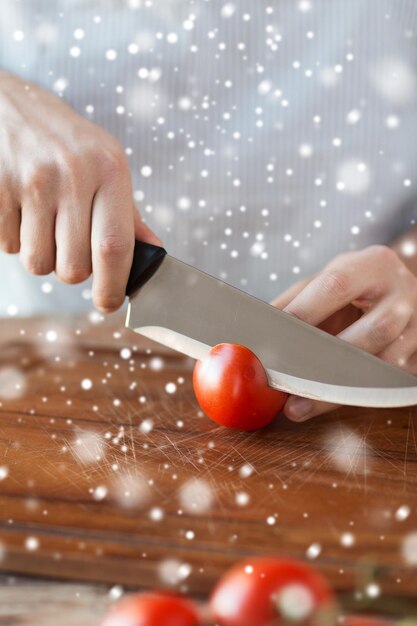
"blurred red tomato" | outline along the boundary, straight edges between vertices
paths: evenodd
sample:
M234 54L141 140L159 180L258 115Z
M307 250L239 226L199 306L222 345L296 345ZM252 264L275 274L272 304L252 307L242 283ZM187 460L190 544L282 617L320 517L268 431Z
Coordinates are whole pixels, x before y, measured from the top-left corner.
M288 396L287 394L269 387L266 372L257 356L247 348L241 345L224 343L213 347L205 359L196 363L193 376L194 390L198 401L203 411L212 419L223 426L243 430L255 430L267 426L282 409Z
M215 623L221 626L280 626L284 624L323 625L336 624L336 604L334 595L327 581L315 570L303 563L279 558L255 558L240 563L230 569L219 582L212 595L210 605Z
M192 602L184 598L173 595L158 593L144 593L130 596L123 600L112 608L109 613L104 619L101 626L200 626L200 620L197 611Z

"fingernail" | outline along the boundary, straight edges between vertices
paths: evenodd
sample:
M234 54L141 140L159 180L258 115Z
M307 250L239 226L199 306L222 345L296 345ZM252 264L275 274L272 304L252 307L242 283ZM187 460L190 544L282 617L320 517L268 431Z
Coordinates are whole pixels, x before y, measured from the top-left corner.
M313 404L311 400L306 398L296 398L288 402L287 406L290 416L296 419L300 419L307 416L311 412L313 408Z

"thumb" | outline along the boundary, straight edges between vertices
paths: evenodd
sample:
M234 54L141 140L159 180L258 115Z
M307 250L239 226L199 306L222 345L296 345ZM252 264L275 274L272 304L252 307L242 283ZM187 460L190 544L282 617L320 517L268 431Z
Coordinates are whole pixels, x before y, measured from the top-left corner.
M134 223L135 239L148 243L159 246L163 246L163 243L143 220L138 210L134 206Z

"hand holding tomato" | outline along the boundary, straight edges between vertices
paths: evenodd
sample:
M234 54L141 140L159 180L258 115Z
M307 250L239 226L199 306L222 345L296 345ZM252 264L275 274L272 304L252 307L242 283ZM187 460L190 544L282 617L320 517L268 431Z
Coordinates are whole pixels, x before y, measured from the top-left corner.
M223 343L212 348L204 360L196 363L193 376L194 390L198 401L203 411L212 419L220 424L232 428L249 431L258 429L267 426L282 409L287 398L287 394L269 387L266 373L260 361L252 351L242 345Z

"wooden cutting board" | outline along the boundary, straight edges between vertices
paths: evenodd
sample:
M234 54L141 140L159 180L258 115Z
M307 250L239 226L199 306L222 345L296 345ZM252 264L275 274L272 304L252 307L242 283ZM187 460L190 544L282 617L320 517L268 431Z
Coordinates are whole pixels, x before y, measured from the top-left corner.
M326 574L352 604L417 614L417 453L415 431L416 409L377 410L344 408L304 424L291 424L282 415L270 429L250 434L227 430L215 425L200 413L191 388L192 361L144 340L122 328L118 317L105 322L97 318L72 321L50 319L2 321L0 327L0 570L5 571L131 586L172 586L200 594L207 593L220 573L240 558L275 553L309 560Z

